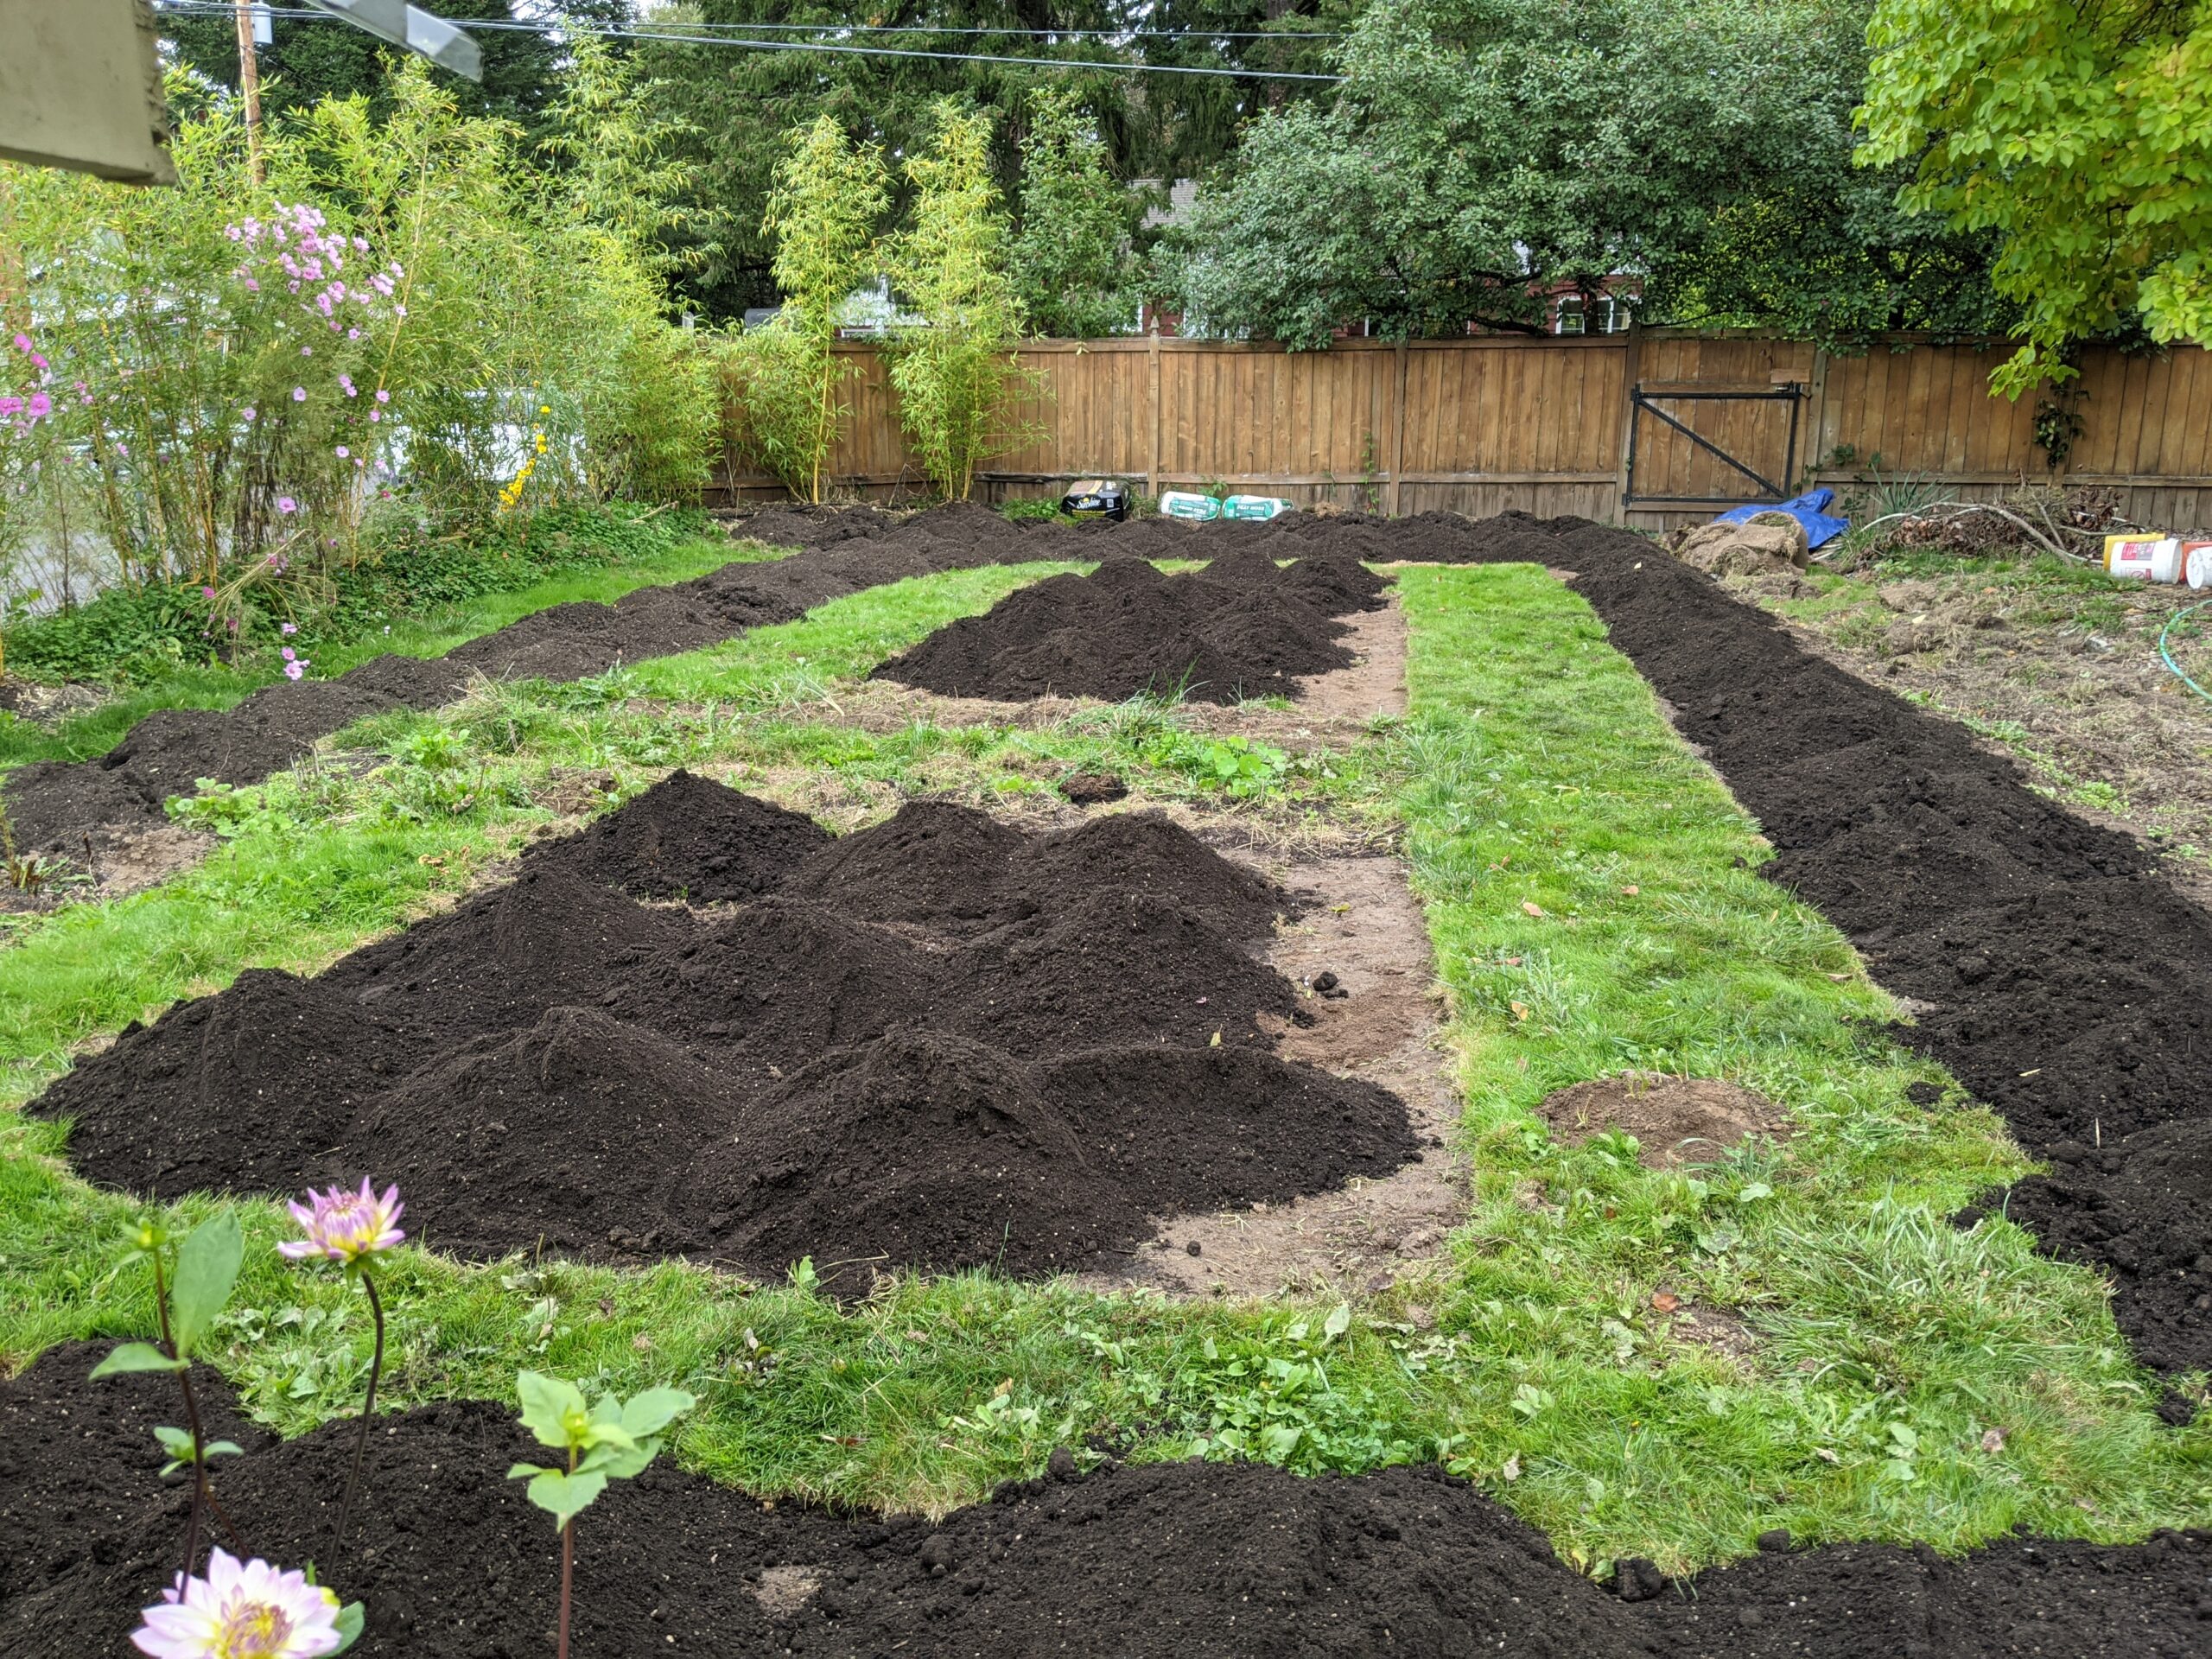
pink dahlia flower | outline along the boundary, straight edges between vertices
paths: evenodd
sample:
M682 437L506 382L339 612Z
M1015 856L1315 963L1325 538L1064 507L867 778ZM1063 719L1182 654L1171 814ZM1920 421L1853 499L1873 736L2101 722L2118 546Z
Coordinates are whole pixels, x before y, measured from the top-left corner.
M295 1261L321 1255L346 1265L401 1243L406 1235L395 1225L404 1210L396 1185L389 1186L380 1198L374 1194L371 1180L365 1177L358 1194L334 1185L327 1192L310 1191L308 1203L293 1202L288 1206L307 1236L278 1244L280 1253Z
M302 1571L282 1571L260 1560L240 1562L219 1547L211 1551L206 1576L186 1579L181 1588L164 1591L162 1602L142 1611L143 1625L131 1635L134 1646L154 1659L315 1659L340 1651L346 1640L336 1625L341 1604L328 1589L310 1584Z

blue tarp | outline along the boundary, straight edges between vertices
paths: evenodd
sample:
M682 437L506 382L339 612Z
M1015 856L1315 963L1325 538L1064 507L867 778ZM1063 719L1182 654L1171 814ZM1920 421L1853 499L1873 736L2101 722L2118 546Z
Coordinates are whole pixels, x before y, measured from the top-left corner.
M1799 520L1807 531L1808 548L1816 549L1845 532L1850 526L1847 519L1824 512L1834 499L1834 491L1824 486L1777 505L1748 505L1719 516L1715 523L1743 523L1759 512L1782 512Z

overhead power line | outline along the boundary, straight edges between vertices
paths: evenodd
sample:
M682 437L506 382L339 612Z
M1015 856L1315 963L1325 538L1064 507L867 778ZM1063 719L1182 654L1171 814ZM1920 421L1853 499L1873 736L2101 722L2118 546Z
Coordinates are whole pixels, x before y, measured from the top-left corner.
M842 41L766 39L727 35L673 32L677 26L613 26L563 21L542 23L511 19L469 20L467 29L590 36L604 39L691 45L748 51L789 52L989 64L1030 68L1084 68L1135 73L1165 73L1242 79L1338 83L1339 75L1236 67L1147 63L1106 58L1077 58L963 53L857 44ZM163 0L160 11L182 15L231 13L229 0ZM1035 31L869 30L867 26L823 26L821 32L849 35L869 33L1073 34L1077 32ZM1084 37L1185 39L1208 41L1233 37L1201 32L1132 31L1124 36L1090 30ZM271 7L270 16L304 21L338 22L321 11ZM1248 38L1294 38L1276 35Z

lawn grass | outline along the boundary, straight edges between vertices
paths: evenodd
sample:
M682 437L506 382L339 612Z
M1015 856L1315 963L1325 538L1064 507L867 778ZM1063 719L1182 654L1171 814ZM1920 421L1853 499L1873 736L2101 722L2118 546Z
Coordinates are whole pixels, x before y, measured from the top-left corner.
M791 550L703 535L651 554L613 563L569 569L529 586L423 608L378 633L315 647L312 658L316 677L330 678L385 652L429 658L538 610L572 601L609 603L636 588L685 581L734 562L784 557ZM0 769L38 760L83 760L110 750L139 720L161 709L226 709L281 677L281 667L267 652L254 665L182 664L151 678L127 684L115 699L81 715L49 723L0 715Z
M1326 765L1286 768L1248 808L1363 816L1399 824L1437 949L1476 1171L1473 1206L1439 1271L1358 1306L1198 1304L986 1279L899 1280L849 1309L814 1294L804 1270L766 1287L677 1265L635 1273L525 1259L474 1268L410 1251L391 1270L391 1402L510 1392L517 1368L549 1369L620 1389L677 1381L704 1402L678 1437L682 1462L755 1491L939 1510L1037 1468L1054 1445L1105 1439L1140 1456L1260 1456L1305 1472L1434 1458L1481 1481L1586 1567L1639 1553L1671 1569L1743 1553L1760 1530L1967 1544L2018 1527L2115 1539L2202 1518L2212 1501L2212 1436L2163 1428L2089 1272L2042 1261L2002 1222L1958 1233L1942 1217L2023 1165L1992 1121L1880 1033L1895 1011L1827 924L1755 876L1765 848L1577 597L1530 567L1403 572L1414 712ZM252 963L312 967L397 921L544 817L529 791L556 770L602 766L624 794L671 765L840 778L876 804L924 785L983 798L1040 787L1075 760L1122 769L1145 795L1209 792L1176 709L1138 703L1025 732L916 726L874 734L836 722L838 698L875 658L1054 566L924 577L823 607L804 621L577 685L490 688L455 709L368 723L344 738L403 757L370 774L312 766L224 804L231 840L210 865L140 898L58 913L0 954L7 1098L24 1099L76 1042ZM0 1363L74 1335L143 1332L145 1292L111 1245L131 1205L69 1177L52 1125L0 1115ZM284 1268L270 1250L281 1207L241 1204L254 1245L219 1360L261 1416L293 1433L350 1408L368 1351L362 1306L334 1276ZM1789 1105L1801 1132L1697 1173L1646 1171L1618 1136L1561 1148L1529 1113L1549 1089L1630 1067L1731 1077ZM1662 1288L1695 1310L1731 1309L1753 1339L1735 1358L1688 1343L1651 1300ZM1907 1100L1915 1081L1947 1088L1934 1108Z

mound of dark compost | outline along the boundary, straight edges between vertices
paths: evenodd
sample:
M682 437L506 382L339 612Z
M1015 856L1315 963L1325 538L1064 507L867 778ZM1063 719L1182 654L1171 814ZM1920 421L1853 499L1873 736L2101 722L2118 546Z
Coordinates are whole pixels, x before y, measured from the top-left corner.
M539 844L524 855L525 868L558 868L639 898L683 899L696 904L744 900L777 888L804 858L830 843L830 836L810 819L678 770L576 835Z
M1675 1586L1631 1568L1633 1603L1562 1564L1541 1536L1468 1484L1427 1467L1304 1479L1262 1465L1183 1463L1103 1467L1084 1477L1061 1451L1046 1473L930 1523L914 1516L836 1515L788 1501L772 1509L661 1460L634 1480L614 1483L576 1526L574 1649L600 1659L682 1654L994 1659L1031 1655L1331 1659L1387 1652L1431 1659L1499 1652L1544 1659L2179 1659L2205 1652L2201 1605L2212 1562L2212 1536L2168 1532L2132 1547L2017 1538L1948 1560L1924 1549L1842 1546L1758 1555ZM205 1375L200 1387L211 1427L246 1448L216 1468L219 1495L257 1554L284 1565L315 1560L322 1580L365 1610L362 1659L470 1659L546 1651L560 1573L557 1533L505 1471L539 1454L506 1403L456 1402L390 1414L370 1440L354 1537L340 1543L329 1533L353 1452L350 1423L338 1421L287 1442L242 1422L226 1387ZM25 1659L117 1653L175 1567L185 1525L185 1488L162 1479L151 1427L176 1414L166 1380L143 1375L88 1382L105 1344L61 1345L0 1388L0 1649Z
M2058 1173L2017 1189L2010 1210L2055 1251L2112 1272L2117 1318L2147 1364L2173 1371L2212 1366L2212 1188L2202 1173L2212 1134L2212 919L2159 877L2153 854L2126 835L2091 824L2033 791L2010 760L1978 745L1967 730L1811 656L1770 619L1637 536L1577 520L1540 521L1511 513L1481 524L1434 523L1423 557L1440 562L1530 561L1578 573L1574 584L1751 814L1778 851L1761 872L1820 907L1854 941L1878 981L1915 1008L1899 1038L1939 1061L2001 1115L2030 1154L2059 1159Z
M1402 1103L1377 1088L1274 1058L1272 1033L1303 1016L1294 988L1251 953L1287 898L1161 817L1123 817L1033 838L962 807L917 803L877 828L832 842L810 823L707 781L678 773L592 827L533 850L516 880L346 957L316 978L250 972L223 994L178 1005L55 1083L35 1109L73 1120L72 1158L89 1179L169 1198L199 1188L279 1192L366 1173L402 1185L415 1226L434 1244L474 1257L538 1248L620 1260L684 1255L772 1274L810 1255L832 1284L866 1286L877 1268L988 1268L1022 1275L1114 1264L1162 1215L1281 1199L1395 1169L1415 1149ZM626 896L639 887L752 901L703 915Z
M1310 554L1280 570L1265 548L1249 544L1217 557L1201 572L1166 577L1140 558L1110 557L1090 575L1055 576L1011 594L983 615L956 620L908 651L879 665L871 675L947 695L1022 700L1053 695L1122 699L1144 691L1226 704L1244 697L1298 695L1297 678L1351 665L1351 653L1337 642L1345 629L1337 616L1380 605L1383 582L1353 559Z

